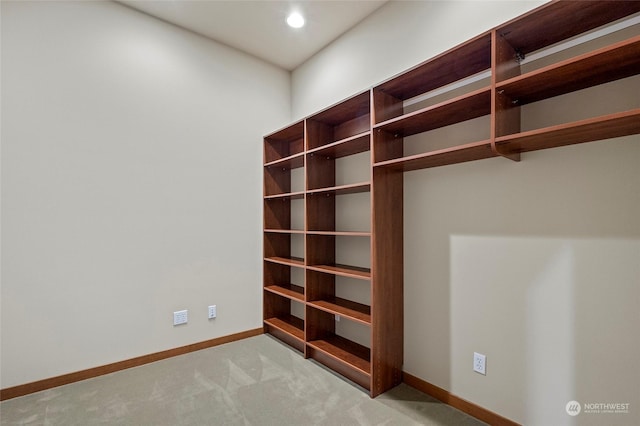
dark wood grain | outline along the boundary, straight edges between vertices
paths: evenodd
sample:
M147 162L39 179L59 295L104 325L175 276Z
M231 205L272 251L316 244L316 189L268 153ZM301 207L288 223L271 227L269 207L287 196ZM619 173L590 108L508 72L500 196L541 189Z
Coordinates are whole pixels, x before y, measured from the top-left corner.
M358 183L342 185L334 187L316 189L307 191L307 195L345 195L359 193L370 192L370 182L361 182L363 183Z
M291 315L287 315L289 316L276 317L265 319L264 322L270 326L278 329L294 337L299 340L304 341L304 321L301 319Z
M372 386L369 394L374 397L400 383L403 358L404 313L403 304L403 172L382 168L374 168L373 173L372 193L373 215L372 220L373 232L371 320L372 326L371 360L372 364Z
M293 257L286 257L272 256L270 257L266 257L265 260L269 262L279 263L280 264L292 266L304 267L304 259Z
M552 97L627 77L640 73L640 35L633 38L554 64L508 80L497 85L497 90L502 91L521 105Z
M370 139L370 132L367 126L367 131L359 133L343 139L312 149L307 152L307 156L316 155L334 158L340 158L368 151L370 148L369 137Z
M458 146L400 158L396 159L379 162L374 164L374 168L386 168L391 170L404 171L409 171L435 167L455 164L489 158L497 156L491 149L491 141L487 140Z
M309 341L308 345L333 357L337 360L357 369L369 376L371 370L370 355L370 349L337 335L330 335L323 339Z
M373 129L381 129L389 133L393 133L397 137L405 137L454 124L482 116L491 114L491 89L487 87L455 98L402 116L376 125Z
M309 304L311 306L333 314L339 315L351 320L367 325L371 325L371 310L370 306L355 302L346 299L335 297L326 297L326 296L320 299L310 299Z
M369 280L371 278L371 274L370 269L366 268L356 267L347 265L333 264L310 264L307 268L311 270L343 276L352 278Z
M265 290L285 297L303 302L305 297L304 296L304 288L296 285L283 283L268 285L264 287Z
M491 34L484 34L441 54L377 86L376 90L390 95L398 99L405 100L430 91L486 70L491 68Z
M496 28L497 33L506 40L516 50L524 54L530 53L609 23L640 11L640 2L636 1L553 1L512 20Z
M269 163L304 152L304 123L301 121L264 137L264 163Z
M539 129L502 137L496 139L496 145L507 152L526 152L563 146L631 135L640 133L640 109L635 109L630 111L622 112Z

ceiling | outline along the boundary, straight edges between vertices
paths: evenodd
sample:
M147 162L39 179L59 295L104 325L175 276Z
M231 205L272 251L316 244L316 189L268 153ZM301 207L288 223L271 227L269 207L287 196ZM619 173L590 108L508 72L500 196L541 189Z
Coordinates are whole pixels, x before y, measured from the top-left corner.
M388 1L386 0L296 0L288 1L270 0L118 0L118 2L143 12L243 51L288 70L293 70L320 50ZM296 30L288 26L285 21L291 11L299 11L306 18L306 26Z

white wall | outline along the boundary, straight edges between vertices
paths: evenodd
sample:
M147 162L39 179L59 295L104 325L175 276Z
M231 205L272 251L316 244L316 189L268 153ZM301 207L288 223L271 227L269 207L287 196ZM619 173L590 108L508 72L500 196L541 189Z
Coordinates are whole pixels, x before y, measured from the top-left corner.
M528 425L600 424L621 425L640 423L640 368L637 362L640 357L640 239L640 135L525 154L519 163L500 158L404 173L405 371L513 420ZM391 2L293 72L293 115L300 117L341 100L536 6L533 2ZM640 106L639 76L523 108L523 128L528 128ZM488 135L488 120L482 118L459 125L454 133L449 127L407 139L416 144L448 142L453 135ZM584 403L613 402L631 403L631 414L583 414L577 420L565 414L565 403L574 399ZM472 372L473 351L487 354L487 376Z
M205 340L261 326L261 137L290 121L289 73L250 57L112 2L2 2L2 319L1 388L5 388ZM172 311L189 308L189 325L172 327ZM218 304L218 319L209 322L206 317L207 304Z
M292 107L294 119L302 118L354 94L358 93L469 39L478 35L545 2L543 1L390 1L359 24L292 72Z

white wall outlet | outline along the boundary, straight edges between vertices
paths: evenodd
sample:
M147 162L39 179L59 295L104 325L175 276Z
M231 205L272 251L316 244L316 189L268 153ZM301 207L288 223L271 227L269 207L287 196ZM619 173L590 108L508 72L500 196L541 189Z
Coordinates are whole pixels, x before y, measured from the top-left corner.
M173 314L173 324L174 326L178 325L185 324L188 322L188 310L182 310L180 311L175 311Z
M339 317L341 316L336 314L335 316L335 320L336 322L340 322L341 318Z
M211 305L209 306L208 307L208 317L209 319L213 319L216 318L217 314L217 310L216 305Z
M474 352L473 365L473 369L474 371L483 375L486 375L486 356L483 354L479 354L481 353Z

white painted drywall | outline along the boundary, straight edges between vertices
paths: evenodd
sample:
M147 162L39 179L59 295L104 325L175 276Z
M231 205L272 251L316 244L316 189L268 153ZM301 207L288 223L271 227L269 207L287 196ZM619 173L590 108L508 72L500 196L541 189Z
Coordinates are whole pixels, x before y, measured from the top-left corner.
M205 340L261 326L261 257L262 135L290 122L289 73L239 52L112 2L2 2L2 319L1 388L5 388ZM189 309L189 325L172 327L172 311ZM206 316L208 304L217 304L218 318L210 321Z
M577 421L566 414L565 403L574 399L584 403L617 402L640 408L640 336L636 331L640 325L640 135L525 154L519 163L500 158L404 173L405 371L519 423L530 425L599 424L619 425L640 423L640 411L632 409L630 414L583 414ZM347 97L534 7L538 2L391 2L296 70L292 75L294 117L302 117ZM636 77L524 107L522 127L528 129L640 106L640 78ZM408 139L414 150L427 143L452 145L451 137L488 137L488 120L482 118ZM487 354L487 376L472 372L473 351Z
M292 109L294 119L304 117L354 94L358 93L469 39L478 35L545 2L543 1L390 1L359 24L296 69L292 74Z

